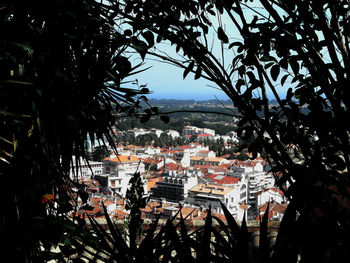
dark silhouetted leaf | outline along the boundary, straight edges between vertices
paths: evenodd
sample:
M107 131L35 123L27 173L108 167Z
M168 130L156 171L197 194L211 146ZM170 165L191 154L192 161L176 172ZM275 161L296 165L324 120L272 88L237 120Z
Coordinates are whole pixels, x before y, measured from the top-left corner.
M185 79L188 74L188 73L192 71L195 63L194 61L191 61L187 68L185 69L183 75L183 79Z
M283 86L284 85L286 81L289 76L287 73L286 75L284 75L281 79L281 85Z
M218 27L218 36L219 40L220 40L224 43L228 43L228 41L229 41L227 36L223 30L222 27Z
M198 66L196 72L195 71L195 75L194 79L198 79L202 76L201 75L202 70L200 66Z
M140 122L143 123L147 122L150 118L152 116L149 114L145 114L140 118Z
M272 66L271 71L270 71L272 79L275 81L276 81L279 75L280 71L280 66L276 64L277 65Z
M92 206L88 205L84 205L84 206L80 208L83 210L91 211L95 208Z
M161 115L160 118L164 123L169 123L170 120L168 116L166 115Z

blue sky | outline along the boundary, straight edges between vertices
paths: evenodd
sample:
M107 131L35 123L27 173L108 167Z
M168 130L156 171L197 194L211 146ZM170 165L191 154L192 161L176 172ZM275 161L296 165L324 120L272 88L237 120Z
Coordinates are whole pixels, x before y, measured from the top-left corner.
M147 84L147 86L153 93L147 97L149 98L168 99L185 99L204 100L215 99L224 100L228 99L225 93L217 88L210 87L213 83L201 78L195 81L192 73L188 74L185 80L183 78L183 70L172 65L171 65L153 60L150 55L146 55L145 63L144 67L152 66L151 68L141 73L136 76L140 85ZM232 24L228 16L224 15L217 21L217 17L212 17L213 27L216 28L221 24L227 35L229 36L230 42L236 41L240 41L240 35L237 30ZM218 41L216 35L217 33L211 28L208 35L208 39L212 42L211 38L216 39L213 43L213 47L212 51L219 61L221 61L221 45ZM164 42L164 44L157 44L157 49L161 50L172 57L176 56L175 48ZM229 67L231 61L234 56L231 50L225 50L224 61L225 59L225 68ZM253 18L253 13L249 10L245 10L247 16ZM268 97L273 97L271 91L268 91ZM279 87L280 91L285 94L284 88ZM256 9L260 8L259 6L255 6Z
M216 97L221 100L225 100L229 98L220 90L207 86L211 83L203 79L194 80L193 74L188 75L184 81L183 76L183 70L171 65L155 61L146 60L145 66L153 66L144 72L137 75L139 84L147 84L147 86L153 93L147 96L148 98L167 99L185 99L204 100L215 99Z

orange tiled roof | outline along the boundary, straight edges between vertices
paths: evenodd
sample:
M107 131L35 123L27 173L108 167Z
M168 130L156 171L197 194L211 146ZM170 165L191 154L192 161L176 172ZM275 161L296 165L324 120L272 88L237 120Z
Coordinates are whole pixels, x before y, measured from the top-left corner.
M280 204L275 202L271 202L269 208L268 218L271 218L277 214L277 213L282 214L284 213L287 208L287 204ZM266 203L260 206L259 207L260 214L264 214L267 208L267 204L269 203Z
M163 181L163 177L154 177L156 178L152 178L148 179L147 186L147 190L150 191L151 189L152 188L156 186L156 182L161 181Z
M228 193L233 190L235 189L232 187L223 186L211 184L199 184L190 189L190 191L198 193L211 193L217 195L224 195Z
M119 163L131 162L135 162L140 160L141 159L136 156L132 155L119 155L117 156L112 159L111 159L107 157L108 158L104 160L108 160L112 162Z
M228 184L234 184L238 183L239 179L235 177L226 176L224 177L223 178L219 180L214 178L211 183L216 183L221 185Z

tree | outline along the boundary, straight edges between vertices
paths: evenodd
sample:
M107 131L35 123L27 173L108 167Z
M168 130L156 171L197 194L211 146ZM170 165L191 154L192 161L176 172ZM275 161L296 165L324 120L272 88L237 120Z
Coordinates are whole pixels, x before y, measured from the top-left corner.
M349 1L316 1L258 0L253 2L245 0L215 1L196 0L188 1L136 0L127 2L124 15L133 27L139 29L141 24L157 35L157 41L168 41L175 46L178 58L161 52L153 51L149 54L184 69L184 78L192 72L195 79L205 78L224 91L232 101L241 116L238 133L248 144L248 149L255 157L258 152L267 156L279 187L291 201L281 227L274 254L275 262L282 262L284 256L276 249L285 246L287 262L296 262L299 255L304 263L323 260L327 262L345 262L350 258L349 243L350 226L348 221L349 187L350 148L349 143L349 64L350 60ZM220 50L213 48L213 43L218 45ZM290 231L284 227L287 221Z
M65 244L69 246L70 253L75 253L66 238L65 233L77 228L79 233L79 225L73 226L63 216L67 209L60 206L60 202L71 192L66 186L70 186L69 170L73 155L86 159L87 155L84 142L89 134L91 141L106 140L113 146L112 126L115 122L115 113L133 114L139 107L139 102L148 91L145 87L132 87L126 78L140 71L140 64L131 63L129 55L125 55L125 50L136 50L142 58L150 44L138 39L131 31L119 27L118 12L97 1L10 1L1 3L0 14L0 25L3 35L0 46L0 170L3 193L0 234L4 261L21 262L26 261L43 262L55 256L49 252L52 245ZM55 202L58 206L56 215L48 213L47 202ZM85 203L87 194L79 190L80 197Z
M91 155L91 159L94 161L102 162L105 157L109 157L111 153L111 152L107 147L103 146L96 146L92 151Z

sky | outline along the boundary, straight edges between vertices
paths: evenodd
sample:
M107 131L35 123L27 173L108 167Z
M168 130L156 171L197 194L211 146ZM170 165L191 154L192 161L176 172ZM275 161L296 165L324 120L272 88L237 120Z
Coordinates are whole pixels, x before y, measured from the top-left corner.
M211 99L225 100L229 99L225 93L216 87L213 87L214 84L202 78L194 80L194 74L189 73L185 79L183 79L183 74L184 70L174 66L154 60L150 55L146 55L145 62L145 67L153 66L151 68L137 75L138 80L140 85L147 84L147 88L151 90L153 93L147 96L148 98L167 99L182 99L205 100L213 100ZM157 49L161 50L171 56L176 56L175 48L168 43L164 43L160 44L156 44ZM221 52L221 47L218 41L216 40L213 46L212 52L218 57ZM237 41L235 36L239 37L239 33L233 27L229 27L231 30L230 34L231 36L230 41ZM211 42L211 37L217 39L217 33L210 29L209 28L208 38ZM224 25L229 24L229 18L223 15L221 18ZM215 28L219 27L215 17L210 18ZM232 54L226 59L232 61ZM226 26L224 26L225 32L226 30Z
M148 89L152 90L152 94L148 95L147 98L168 99L183 99L206 100L216 99L221 100L225 100L229 99L223 91L210 85L215 85L202 78L194 81L194 74L190 73L187 75L186 79L183 79L183 69L164 63L153 60L150 55L146 55L144 68L151 66L151 68L137 75L139 85L146 84ZM224 30L229 37L229 42L240 41L240 35L226 14L221 17L222 26ZM163 51L172 56L176 54L173 47L168 44L164 44L159 48ZM214 55L220 60L221 45L218 41L214 43L213 51ZM232 61L233 57L231 50L225 53L225 68L229 66L228 62ZM211 28L208 35L210 41L210 35L214 36L214 39L217 39L217 33ZM219 23L214 16L210 20L213 22L214 28L218 28ZM249 11L251 10L245 10L248 19L253 19L254 14ZM268 96L272 97L272 93L268 91ZM260 9L259 5L254 8ZM157 43L157 48L160 46Z
M151 90L152 94L148 95L147 98L166 99L180 99L207 100L215 99L224 100L229 99L224 92L213 87L208 87L211 83L207 80L201 79L194 80L194 75L190 73L184 80L183 77L183 70L171 65L155 61L148 60L146 59L145 67L152 66L151 68L137 75L138 80L140 85L147 84L147 88Z

